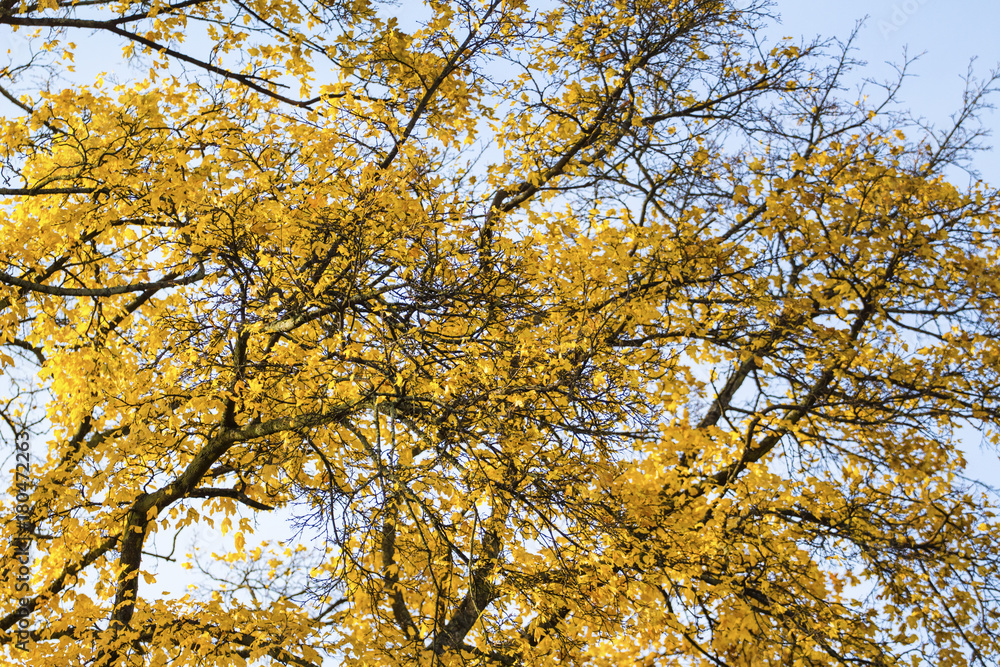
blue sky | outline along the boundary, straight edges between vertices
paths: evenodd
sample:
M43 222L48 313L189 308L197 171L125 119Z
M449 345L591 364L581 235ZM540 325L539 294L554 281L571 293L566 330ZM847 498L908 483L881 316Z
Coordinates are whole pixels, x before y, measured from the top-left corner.
M893 71L886 61L902 63L904 51L910 56L920 55L902 92L901 102L917 114L937 124L946 123L950 114L960 105L964 86L963 77L968 70L971 59L976 58L973 70L977 77L983 78L1000 65L1000 3L996 0L962 0L958 2L942 0L777 0L775 11L781 14L782 22L775 30L780 35L813 37L819 35L846 38L860 19L868 17L857 38L857 57L868 62L864 75L882 79L890 77ZM976 156L976 165L985 181L1000 185L1000 153L993 151ZM983 117L984 125L994 128L994 135L1000 135L1000 113L991 113ZM1000 143L1000 136L993 136L989 143Z

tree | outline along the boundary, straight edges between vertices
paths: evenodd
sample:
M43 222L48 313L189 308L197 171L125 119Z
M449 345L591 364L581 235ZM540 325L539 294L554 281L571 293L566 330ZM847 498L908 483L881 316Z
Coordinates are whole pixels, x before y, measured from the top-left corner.
M368 0L15 3L0 3L0 31L45 30L0 73L0 93L12 105L0 128L4 203L0 211L0 359L10 386L2 414L9 434L48 450L34 462L26 520L16 521L15 495L3 499L6 567L2 644L7 664L84 665L351 665L989 665L1000 656L1000 543L994 491L967 474L959 429L970 424L996 445L1000 414L1000 194L978 180L961 187L955 172L982 138L974 123L995 81L971 85L953 128L925 131L894 105L895 83L857 101L841 86L852 56L832 43L763 45L767 4L700 0L563 0L534 7L520 0L430 0L410 33ZM218 541L212 581L202 594L164 599L151 584L159 546L199 528ZM127 82L53 85L84 31L120 41L138 76ZM254 517L283 510L319 537L294 549L256 541ZM29 595L13 576L19 530L34 542ZM14 630L25 616L31 627L23 644Z

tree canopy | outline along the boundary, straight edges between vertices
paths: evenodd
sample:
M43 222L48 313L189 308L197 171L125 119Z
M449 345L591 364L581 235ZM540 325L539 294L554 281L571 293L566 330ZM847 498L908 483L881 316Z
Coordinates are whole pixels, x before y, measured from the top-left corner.
M971 83L952 128L926 129L896 103L898 82L854 92L844 83L857 62L837 42L764 41L770 7L758 0L427 0L404 25L372 0L1 1L0 42L24 38L0 75L0 360L4 440L32 443L31 482L5 495L0 661L28 665L152 665L800 666L995 665L1000 653L1000 534L996 493L966 470L962 434L973 429L995 448L1000 421L1000 192L958 171L981 142L975 113L986 104L995 79ZM77 39L122 50L129 67L81 82L70 71ZM203 570L201 587L177 597L160 595L153 573L164 559ZM267 541L258 518L287 516L310 537L298 546ZM211 563L181 553L195 531L214 553ZM18 560L18 535L31 539L31 558ZM13 574L26 559L29 589Z

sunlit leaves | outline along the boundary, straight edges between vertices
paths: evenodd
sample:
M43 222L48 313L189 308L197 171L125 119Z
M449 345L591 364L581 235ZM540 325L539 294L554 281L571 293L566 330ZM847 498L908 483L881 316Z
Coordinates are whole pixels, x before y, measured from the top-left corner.
M970 138L961 124L942 147L880 110L836 101L838 83L819 47L754 43L762 16L715 1L566 2L539 8L520 2L429 2L414 26L366 3L214 2L15 7L0 16L0 31L20 21L53 28L50 49L72 55L66 35L104 19L148 77L34 91L0 126L4 202L0 210L0 362L11 383L4 421L49 449L34 462L33 664L218 664L497 665L693 665L984 664L998 655L996 497L968 477L961 426L996 435L1000 378L997 194L982 183L963 189L947 178ZM303 544L273 542L272 526L293 516ZM177 593L162 561L192 574L193 590ZM9 661L25 660L8 639Z

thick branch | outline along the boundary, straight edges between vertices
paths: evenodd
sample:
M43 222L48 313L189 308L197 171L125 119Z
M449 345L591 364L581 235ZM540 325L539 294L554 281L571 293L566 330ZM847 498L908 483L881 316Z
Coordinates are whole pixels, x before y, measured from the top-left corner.
M156 282L117 286L102 288L69 288L57 287L33 282L16 277L0 271L0 282L21 288L27 291L47 294L56 296L77 297L104 297L122 294L167 288L191 284L200 280L206 276L204 267L200 266L196 273L186 277L177 279L181 274L177 272L168 273L162 280Z
M252 508L263 511L273 510L274 507L265 504L251 498L244 493L236 489L202 488L196 488L188 493L186 497L195 498L211 498L222 497L234 499Z

